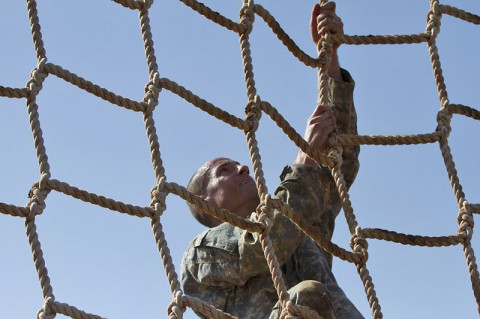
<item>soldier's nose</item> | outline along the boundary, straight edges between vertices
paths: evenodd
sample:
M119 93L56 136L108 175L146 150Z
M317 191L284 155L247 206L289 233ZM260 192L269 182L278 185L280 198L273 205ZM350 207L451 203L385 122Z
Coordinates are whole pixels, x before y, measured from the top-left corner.
M239 168L238 173L241 174L247 174L248 176L249 172L249 168L248 167L244 165L240 165Z

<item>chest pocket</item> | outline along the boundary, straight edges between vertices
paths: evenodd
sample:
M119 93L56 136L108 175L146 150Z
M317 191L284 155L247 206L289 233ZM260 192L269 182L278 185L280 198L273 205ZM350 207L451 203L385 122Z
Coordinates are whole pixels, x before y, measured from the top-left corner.
M213 286L225 286L238 285L240 276L239 271L238 234L234 227L226 223L217 227L208 230L204 233L198 236L194 242L194 248L189 262L189 266L197 281L203 284Z

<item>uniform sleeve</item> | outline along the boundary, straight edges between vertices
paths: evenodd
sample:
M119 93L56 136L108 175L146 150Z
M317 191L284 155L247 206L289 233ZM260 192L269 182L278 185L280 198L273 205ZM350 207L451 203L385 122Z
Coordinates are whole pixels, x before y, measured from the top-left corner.
M331 78L329 78L329 100L333 107L334 114L336 118L337 130L338 134L357 134L357 116L354 104L353 92L354 92L355 83L349 72L341 68L341 70L343 81ZM342 157L343 159L342 172L348 188L351 186L359 170L359 163L358 158L360 150L359 145L353 146L344 146Z
M281 200L292 207L296 213L301 214L308 224L319 224L321 216L325 207L326 191L324 185L325 175L321 169L316 169L306 165L292 165L285 168L281 176L282 181L275 193L275 197ZM270 233L270 237L277 259L281 265L294 253L303 237L303 233L286 217L280 212L275 210L273 214L273 225ZM259 234L253 233L243 232L239 242L240 269L246 277L251 277L269 271L266 263L264 254L261 248ZM257 214L252 214L251 218L255 219Z
M341 69L343 80L337 80L329 77L329 100L332 105L336 120L338 134L357 134L357 116L354 104L353 94L355 83L348 71ZM331 239L333 234L335 224L335 220L341 208L341 201L338 192L335 190L330 193L328 200L328 204L322 216L319 228L326 238ZM358 145L349 145L343 147L342 154L343 163L341 168L347 188L350 188L354 181L359 169L359 162L358 158L360 150ZM331 189L337 189L332 177L330 180Z

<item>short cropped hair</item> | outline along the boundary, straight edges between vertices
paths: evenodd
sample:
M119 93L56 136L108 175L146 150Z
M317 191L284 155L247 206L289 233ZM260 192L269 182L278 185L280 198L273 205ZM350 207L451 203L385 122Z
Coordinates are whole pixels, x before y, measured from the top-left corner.
M210 170L212 165L208 165L213 159L202 166L194 173L189 182L187 188L193 194L198 196L205 195L206 189L208 182L208 174ZM203 225L211 228L213 226L211 223L212 218L204 212L198 209L191 203L187 202L188 207L193 217L199 222ZM226 158L223 157L214 159L215 160L228 159Z

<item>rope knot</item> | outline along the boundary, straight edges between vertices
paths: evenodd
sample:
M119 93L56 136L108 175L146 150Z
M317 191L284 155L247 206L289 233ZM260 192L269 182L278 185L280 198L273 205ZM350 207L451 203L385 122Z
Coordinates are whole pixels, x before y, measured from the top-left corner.
M155 108L158 104L158 100L159 94L160 93L162 89L160 85L160 80L159 73L155 72L152 79L149 80L145 86L144 91L145 91L145 95L143 100L146 105L147 105L145 111L147 113L152 113Z
M174 299L170 304L168 307L168 313L169 319L181 319L183 318L183 314L186 309L186 307L184 304L181 291L177 291L175 294Z
M255 132L258 128L258 121L261 119L262 115L261 105L261 100L259 96L255 95L254 99L248 102L246 108L245 106L246 120L249 124L250 123L249 127L250 126L249 130L253 132Z
M45 299L43 307L37 312L37 319L54 319L56 315L56 313L52 312L51 305L54 301L54 299L53 297L49 297Z
M150 207L155 210L155 218L159 218L167 208L166 203L166 198L168 194L165 190L165 183L166 179L167 178L163 177L159 180L158 184L153 187L151 191L151 200Z
M240 10L239 14L240 18L240 24L242 24L245 28L244 34L250 34L253 28L253 23L255 19L255 16L253 10L253 6L254 4L252 0L249 0Z
M439 7L439 2L437 1L433 1L431 8L427 15L427 24L426 33L431 35L430 41L433 41L439 33L440 32L441 22L442 13Z
M447 111L444 108L437 113L437 121L438 125L437 126L437 131L439 131L442 133L442 137L446 138L447 137L448 137L451 131L451 128L450 123L452 118L452 114L451 114Z
M153 4L153 0L144 0L143 3L143 5L142 10L144 11L149 10L152 4Z
M471 212L471 206L466 202L465 202L462 208L461 208L457 217L457 219L459 226L459 234L463 235L465 239L465 244L468 244L471 240L473 234L474 220L474 219Z
M296 307L291 300L289 300L285 302L285 306L282 309L280 316L280 318L285 319L290 319L297 318L293 315L296 311Z
M51 176L50 172L45 173L41 174L40 180L39 181L38 186L40 190L44 190L46 189L46 185Z
M319 57L319 67L324 67L329 65L331 60L331 55L333 47L332 42L332 37L330 33L326 33L317 43L317 50Z
M343 151L342 147L337 145L337 146L331 148L329 154L330 157L333 157L334 161L334 168L340 170L343 163L342 153Z
M271 218L273 217L272 210L272 201L271 197L268 193L266 194L262 194L261 197L261 201L256 210L257 214L262 218L262 216L267 216L265 217Z
M46 78L49 75L44 71L47 59L45 58L41 58L36 67L32 70L30 74L30 78L27 83L26 86L30 89L30 93L29 98L32 98L36 96L42 88L43 87L43 83Z
M28 218L33 218L38 215L42 214L46 206L45 201L46 196L47 198L48 192L49 191L44 190L40 190L35 184L30 191L28 196L30 197L30 201L27 203L27 207L29 207L29 211Z
M352 234L350 242L350 245L356 255L360 257L360 260L358 264L366 264L366 263L368 259L368 243L364 237L360 226L355 227L355 234Z
M262 212L258 218L258 222L265 226L265 228L262 233L262 234L267 235L269 234L273 225L273 221L271 220L267 214L263 213Z
M344 150L339 146L337 146L338 142L338 134L337 134L333 132L328 136L327 141L327 149L331 149L335 147L336 145L337 150Z

